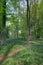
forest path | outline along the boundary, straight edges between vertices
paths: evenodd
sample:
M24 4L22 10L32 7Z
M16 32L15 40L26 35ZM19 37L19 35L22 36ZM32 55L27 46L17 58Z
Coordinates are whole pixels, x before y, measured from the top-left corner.
M0 57L0 65L5 61L3 60L7 60L6 59L11 57L16 54L25 49L29 46L31 46L31 44L27 45L25 45L25 46L18 49L16 49L11 52L7 55L2 57Z
M21 51L25 49L25 47L21 47L23 48L20 48L11 52L6 56L2 57L0 57L0 64L6 59L13 56L14 55Z

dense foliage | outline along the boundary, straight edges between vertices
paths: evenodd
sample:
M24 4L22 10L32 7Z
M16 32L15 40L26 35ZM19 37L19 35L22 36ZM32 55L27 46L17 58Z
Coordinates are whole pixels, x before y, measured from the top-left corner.
M27 6L27 1L26 0L16 0L15 2L14 0L3 0L3 1L2 0L0 1L0 6L1 8L0 8L0 34L2 31L1 29L5 28L7 30L4 33L1 34L4 34L6 32L5 36L6 35L6 38L10 38L11 37L11 38L16 38L16 37L23 37L23 38L27 38L27 34L29 33L31 37L31 38L43 38L43 34L42 33L43 33L43 3L42 2L43 2L43 0L40 0L40 1L39 0L30 0L28 1L28 6ZM4 18L6 17L6 20L3 20L3 16L6 15ZM5 2L6 1L6 5L3 5L3 2ZM4 21L6 21L6 23L3 23ZM6 11L6 13L2 11ZM28 16L28 20L27 20L27 16ZM6 6L6 8L4 8ZM29 8L27 9L27 8ZM27 10L29 10L27 11ZM7 29L7 28L9 28ZM27 30L29 30L27 31ZM7 32L9 32L7 33ZM27 32L29 32L27 33ZM4 9L5 9L5 10ZM28 15L27 14L28 14ZM5 26L4 25L5 25ZM4 27L3 26L4 26ZM3 31L4 31L4 30Z

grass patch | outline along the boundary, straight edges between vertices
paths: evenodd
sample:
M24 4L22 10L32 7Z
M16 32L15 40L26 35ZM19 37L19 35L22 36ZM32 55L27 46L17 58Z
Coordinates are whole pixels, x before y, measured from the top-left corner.
M20 42L18 45L18 43L13 45L10 49L9 53L10 52L11 52L15 49L19 49L20 48L25 46L26 47L24 50L21 51L14 55L10 58L8 58L1 64L4 65L43 65L43 41L37 41L31 40L33 41L29 41L33 44L29 46L29 44L26 44L28 46L26 46L25 45L24 43L23 45L24 42L22 42L22 44ZM4 46L3 49L5 47L4 51L5 50L6 52L7 49L7 47ZM0 50L2 51L4 49ZM0 52L1 53L3 52ZM4 53L5 53L5 52L4 52Z

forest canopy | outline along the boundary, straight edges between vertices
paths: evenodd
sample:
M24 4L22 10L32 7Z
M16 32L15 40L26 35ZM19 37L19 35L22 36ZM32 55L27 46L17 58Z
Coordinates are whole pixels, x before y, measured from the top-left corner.
M28 38L26 37L30 38L28 37L35 38L43 38L43 0L0 0L0 38L6 38L4 37L9 38Z

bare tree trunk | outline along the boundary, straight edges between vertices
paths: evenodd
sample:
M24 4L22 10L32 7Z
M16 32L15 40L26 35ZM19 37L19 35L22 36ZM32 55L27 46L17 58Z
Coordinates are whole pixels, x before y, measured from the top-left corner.
M30 11L29 0L25 0L27 1L27 39L29 39L30 35Z
M6 35L6 31L5 33L6 29L6 0L4 0L2 3L3 8L3 12L2 21L2 30L1 34L2 40L2 43L5 43L3 41L5 41Z
M36 23L37 25L36 20L37 22L36 17L36 12L37 14L36 5L36 0L34 0L34 32L35 34L34 35L36 39L36 32L37 34L36 29Z
M16 33L17 31L16 35L18 39L18 24L16 27Z

